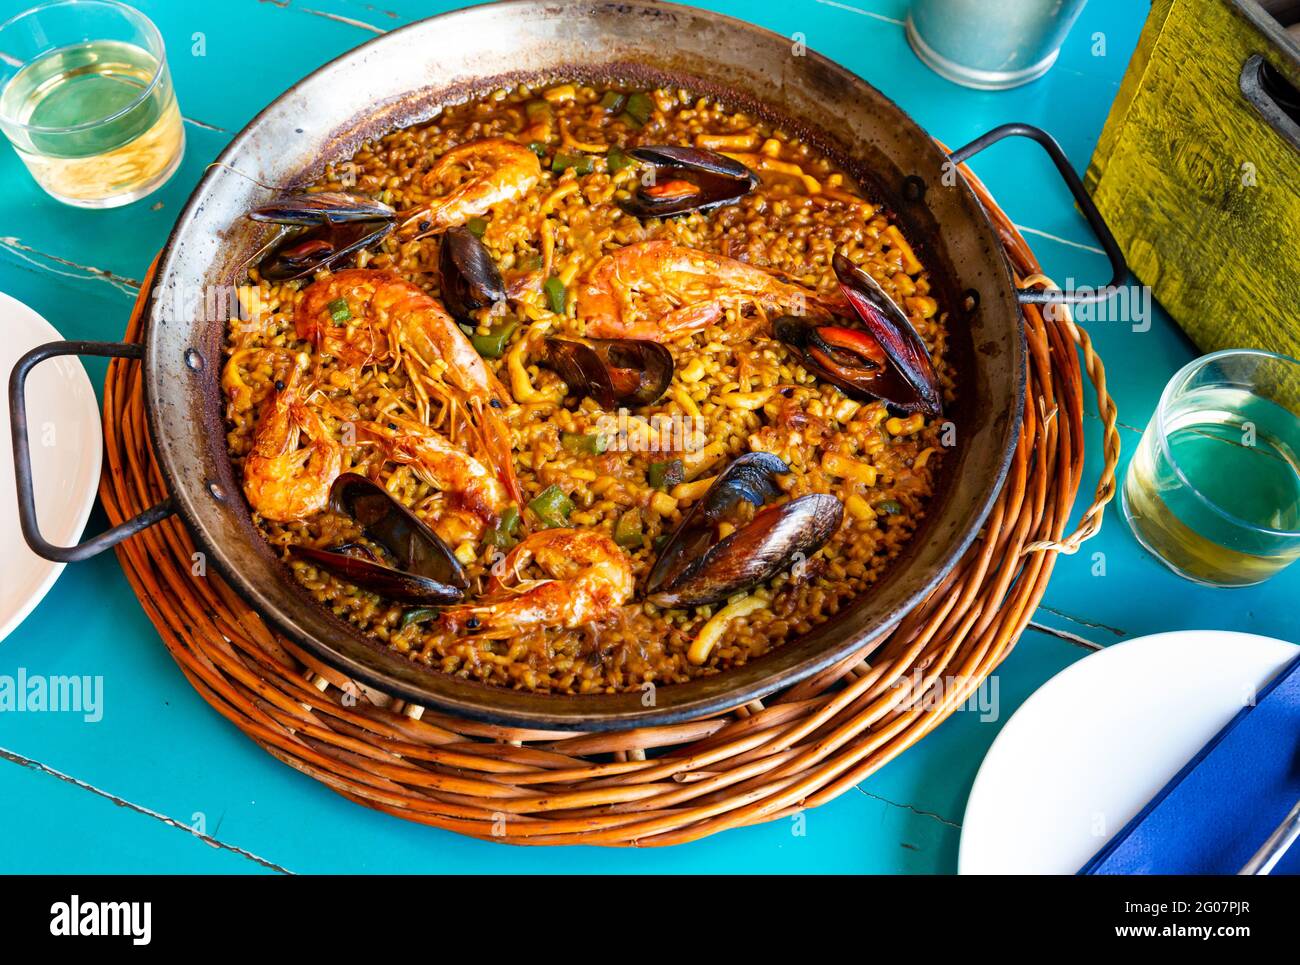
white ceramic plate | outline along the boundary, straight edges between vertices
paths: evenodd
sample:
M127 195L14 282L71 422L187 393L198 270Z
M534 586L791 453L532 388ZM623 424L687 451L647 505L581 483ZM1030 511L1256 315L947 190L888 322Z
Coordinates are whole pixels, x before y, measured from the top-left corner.
M965 812L959 855L960 874L1074 874L1117 832L1298 652L1295 644L1256 635L1222 631L1186 631L1152 635L1110 646L1064 669L1033 694L1006 723L979 769Z
M102 437L98 404L88 376L78 359L70 356L47 360L33 370L27 381L27 409L37 510L42 535L55 545L70 545L79 539L93 505L101 469ZM18 520L7 389L9 375L16 361L34 346L63 339L59 332L32 309L4 293L0 293L0 372L4 387L0 398L0 530L0 641L19 625L44 596L63 570L63 565L44 560L31 551L23 540Z

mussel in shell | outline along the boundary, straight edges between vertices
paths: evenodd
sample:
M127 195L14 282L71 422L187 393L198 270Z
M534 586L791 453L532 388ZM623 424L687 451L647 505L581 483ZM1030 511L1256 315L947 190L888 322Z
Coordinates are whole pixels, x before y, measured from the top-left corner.
M310 226L332 223L393 221L397 215L392 207L382 202L346 192L317 192L284 196L259 206L248 213L250 220L285 225Z
M468 227L460 226L449 229L442 235L438 263L441 300L451 315L460 322L471 322L473 312L503 301L508 297L502 277L489 252L477 236Z
M933 409L917 393L914 388L890 362L882 346L865 330L814 322L806 317L782 316L773 321L775 338L801 351L801 363L817 377L838 387L847 395L856 399L881 399L903 410L938 414L937 399Z
M363 249L377 245L393 228L392 223L347 222L324 224L300 233L296 233L282 244L275 244L260 262L260 274L269 281L284 281L302 277L327 268L336 268L348 257Z
M811 325L800 319L778 319L777 338L802 350L811 370L852 395L882 399L902 409L936 415L942 411L941 393L928 351L905 313L872 276L838 253L833 257L833 267L842 292L857 319L867 328L865 333L853 328Z
M388 566L363 546L347 544L327 550L295 545L289 546L290 553L360 588L397 602L425 605L449 604L462 600L469 584L462 567L450 549L428 526L379 486L364 476L348 473L339 476L331 487L330 507L333 511L354 518L368 538L383 548L396 563Z
M256 208L247 215L251 220L279 225L281 231L255 256L262 276L270 281L283 281L305 276L325 268L336 267L348 257L365 248L375 246L394 229L396 211L382 202L344 192L318 192L281 197Z
M585 341L551 338L546 341L540 362L553 370L564 380L571 394L590 397L606 410L624 406L635 407L649 405L658 400L668 388L674 372L674 358L667 348L656 342L632 339L590 339Z
M760 507L781 494L775 478L790 471L780 457L759 451L738 457L714 482L706 494L687 513L662 550L648 578L646 589L649 601L661 606L700 606L718 602L731 595L768 580L789 565L815 553L838 530L843 518L843 504L834 495L813 493L758 511L750 522L718 542L717 525L742 499Z
M621 205L626 211L639 217L663 217L695 211L703 211L735 202L760 184L757 175L743 164L714 151L681 146L645 146L629 150L629 156L653 167L655 173L651 183L642 182L633 196Z

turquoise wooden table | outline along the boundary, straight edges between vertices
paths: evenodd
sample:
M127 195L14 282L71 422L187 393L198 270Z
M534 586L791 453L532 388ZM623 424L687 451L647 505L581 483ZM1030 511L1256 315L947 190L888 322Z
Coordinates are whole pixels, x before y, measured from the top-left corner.
M799 836L785 820L665 850L511 849L413 825L356 806L265 754L199 699L161 646L111 553L68 568L44 602L0 647L0 674L103 675L103 719L89 724L78 714L0 712L0 871L402 872L953 872L965 801L980 761L1005 720L1044 680L1092 650L1147 632L1200 627L1234 629L1299 640L1300 565L1262 587L1225 592L1182 582L1139 548L1114 512L1101 533L1077 557L1063 557L1030 628L993 679L997 713L958 712L917 746L835 801L809 814ZM0 148L0 289L37 309L69 338L117 339L142 276L203 169L266 101L318 65L388 29L463 4L425 0L135 0L163 31L186 125L187 155L177 175L154 197L116 211L88 212L62 207L41 194L10 150ZM881 88L939 139L958 145L1005 120L1041 125L1058 136L1078 171L1086 166L1134 46L1148 5L1132 0L1091 0L1071 34L1056 67L1042 80L1013 92L981 93L954 86L923 68L906 43L902 24L907 0L706 0L701 4L803 40ZM1026 146L1003 144L978 157L973 167L1030 240L1050 276L1096 284L1108 276L1106 263L1043 154ZM1148 329L1111 321L1090 325L1118 402L1126 461L1169 375L1197 353L1158 309ZM1087 489L1099 469L1100 426L1091 407ZM27 5L23 0L2 0L0 20ZM87 360L92 382L103 383L104 365Z

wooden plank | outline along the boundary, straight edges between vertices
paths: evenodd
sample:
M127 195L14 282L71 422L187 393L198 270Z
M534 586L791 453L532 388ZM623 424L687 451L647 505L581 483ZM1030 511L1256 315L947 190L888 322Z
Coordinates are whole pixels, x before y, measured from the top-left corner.
M1131 59L1119 92L1112 106L1085 177L1085 185L1094 193L1106 163L1112 153L1122 131L1133 103L1143 89L1143 81L1175 0L1154 0L1152 10L1145 23L1138 45Z
M7 841L0 854L5 872L12 874L108 874L127 868L136 873L268 874L285 872L281 868L206 835L196 834L187 824L141 807L108 791L80 784L69 776L0 750L0 777L5 793L0 795L0 825L6 828ZM24 845L16 841L19 827Z
M1239 77L1247 58L1260 51L1294 83L1300 85L1300 63L1293 54L1270 52L1271 39L1228 0L1171 0L1166 19L1153 22L1159 33L1143 39L1146 55L1126 82L1131 103L1104 134L1092 174L1097 204L1120 239L1132 268L1204 351L1249 345L1300 356L1300 328L1295 325L1296 304L1300 302L1300 273L1296 272L1297 240L1300 236L1300 153L1265 122L1239 90Z

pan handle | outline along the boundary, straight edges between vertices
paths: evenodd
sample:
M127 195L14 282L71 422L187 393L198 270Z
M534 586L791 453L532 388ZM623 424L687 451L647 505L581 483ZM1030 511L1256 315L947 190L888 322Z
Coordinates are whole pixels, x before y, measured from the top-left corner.
M1105 287L1084 291L1069 290L1017 289L1017 295L1021 304L1039 304L1054 303L1073 304L1102 302L1112 297L1128 279L1128 266L1117 242L1059 144L1050 134L1038 127L1022 123L1009 123L997 127L951 153L949 157L954 164L960 165L988 147L1010 136L1026 137L1038 143L1048 154L1074 198L1109 260L1112 270L1112 279Z
M64 547L49 543L40 533L35 504L27 423L25 389L27 376L34 367L47 359L70 355L83 355L141 360L144 347L137 342L57 341L39 346L25 354L15 365L9 379L9 400L19 517L22 533L30 548L45 559L63 563L80 561L92 557L173 514L176 510L173 497L168 498L138 515L80 544Z

